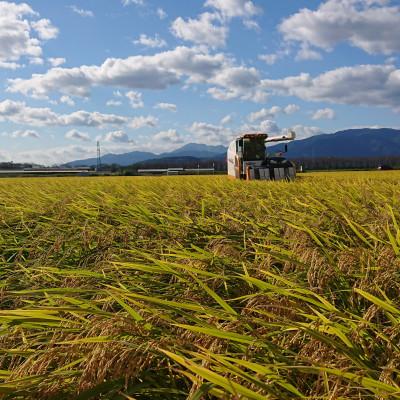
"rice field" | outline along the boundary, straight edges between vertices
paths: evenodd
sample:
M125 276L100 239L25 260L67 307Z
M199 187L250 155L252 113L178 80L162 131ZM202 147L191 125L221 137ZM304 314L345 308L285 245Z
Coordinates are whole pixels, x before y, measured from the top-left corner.
M379 172L303 174L296 182L238 182L219 176L156 177L56 178L4 179L0 181L0 330L0 399L191 399L400 399L400 172Z

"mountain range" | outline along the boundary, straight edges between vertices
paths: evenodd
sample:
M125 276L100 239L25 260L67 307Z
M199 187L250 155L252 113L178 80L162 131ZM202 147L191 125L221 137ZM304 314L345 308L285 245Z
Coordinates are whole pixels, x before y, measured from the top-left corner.
M386 128L376 129L368 129L352 129L341 131L331 134L321 134L302 140L297 140L289 144L287 157L292 159L305 158L324 158L328 157L337 158L371 158L393 156L400 156L400 130ZM269 152L277 151L283 147L281 144L267 148Z
M385 128L375 129L364 128L344 130L334 133L317 135L301 140L297 140L289 144L287 158L291 159L306 158L322 158L326 157L339 158L364 158L394 156L400 156L400 130ZM220 160L225 158L227 148L221 145L215 146L202 144L190 143L170 152L159 154L137 151L121 154L107 154L101 157L102 164L117 164L121 166L126 166L149 160L176 159L188 157L196 159L211 159ZM64 165L69 167L96 166L96 158L89 159L72 161ZM279 144L267 147L269 153L282 151L284 145Z
M190 143L173 151L165 153L159 154L148 152L135 151L121 154L115 154L109 153L101 157L102 164L117 164L121 166L126 166L149 160L180 157L192 157L200 159L211 159L216 157L219 158L226 153L227 148L221 145L214 146L202 144ZM90 159L78 160L67 163L65 166L72 167L91 166L95 166L97 161L96 158L88 158Z

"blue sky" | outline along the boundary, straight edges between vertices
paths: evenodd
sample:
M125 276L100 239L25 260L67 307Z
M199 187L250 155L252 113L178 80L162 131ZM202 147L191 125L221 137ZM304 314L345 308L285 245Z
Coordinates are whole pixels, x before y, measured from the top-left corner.
M352 127L371 126L400 127L400 3L396 0L282 0L278 2L270 0L71 0L33 0L24 2L0 1L0 160L28 161L49 164L95 156L97 139L101 141L103 152L124 152L138 150L159 152L171 150L189 142L226 144L241 131L258 130L276 134L293 127L300 138Z

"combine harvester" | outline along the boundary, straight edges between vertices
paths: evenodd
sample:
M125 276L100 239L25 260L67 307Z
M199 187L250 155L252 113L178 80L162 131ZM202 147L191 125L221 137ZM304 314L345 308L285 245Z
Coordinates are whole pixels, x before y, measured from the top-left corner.
M295 132L291 131L286 135L268 138L268 135L264 133L249 133L243 135L230 143L227 153L228 176L236 179L257 180L293 180L296 176L296 169L294 164L290 161L281 156L271 156L267 155L266 143L276 142L291 141L295 139ZM287 143L285 146L285 152L287 152Z

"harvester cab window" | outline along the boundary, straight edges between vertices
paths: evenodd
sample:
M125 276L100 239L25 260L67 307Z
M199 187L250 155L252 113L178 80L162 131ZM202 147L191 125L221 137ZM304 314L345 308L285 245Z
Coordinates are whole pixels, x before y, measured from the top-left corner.
M266 147L265 146L265 139L263 138L257 139L251 138L253 139L245 138L243 140L243 157L244 161L251 161L264 160L265 158Z

